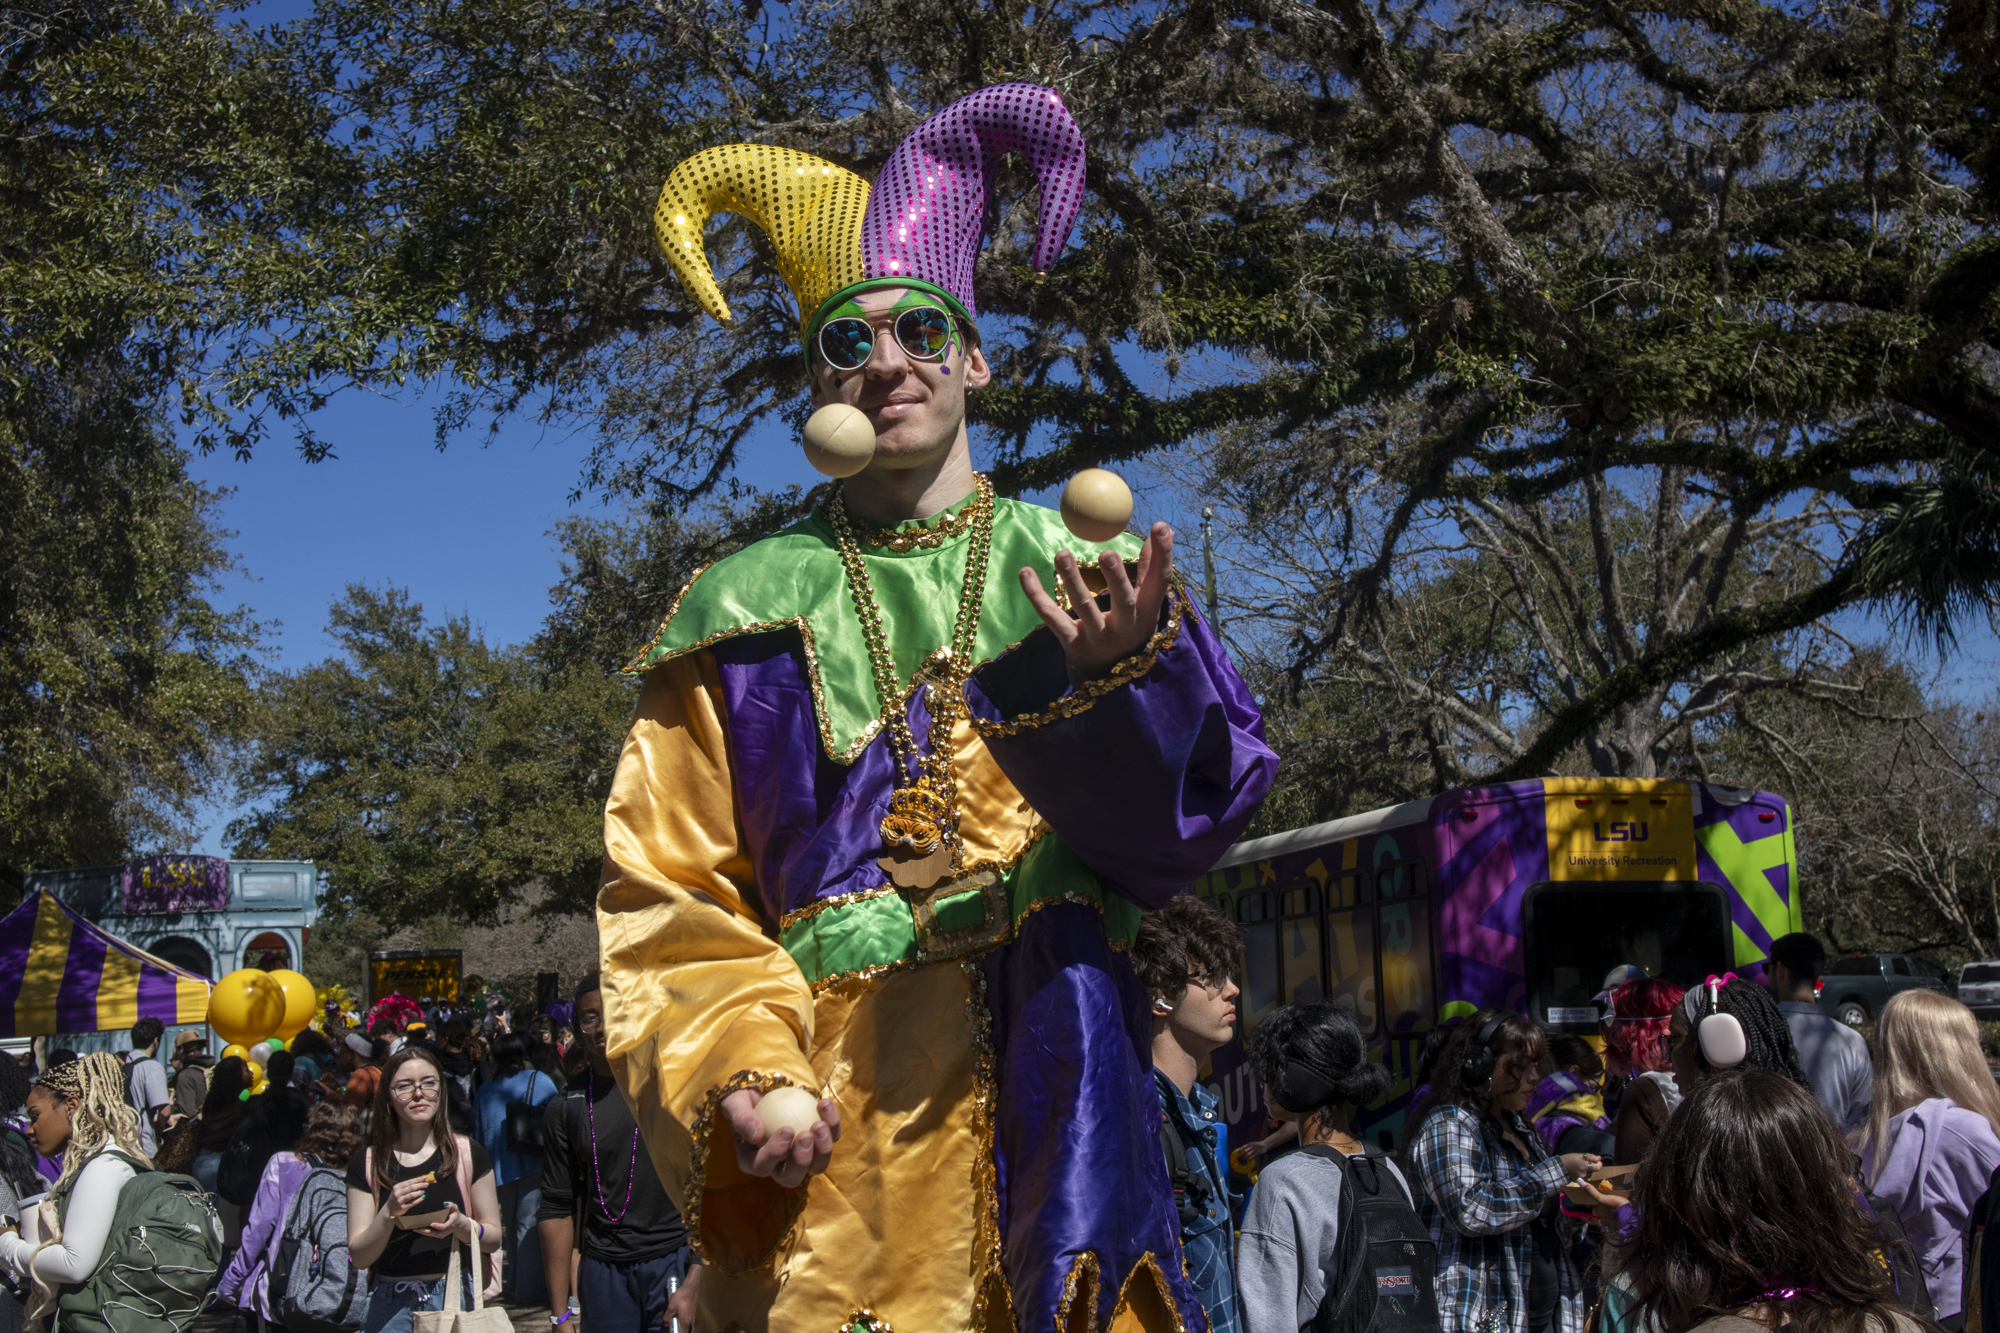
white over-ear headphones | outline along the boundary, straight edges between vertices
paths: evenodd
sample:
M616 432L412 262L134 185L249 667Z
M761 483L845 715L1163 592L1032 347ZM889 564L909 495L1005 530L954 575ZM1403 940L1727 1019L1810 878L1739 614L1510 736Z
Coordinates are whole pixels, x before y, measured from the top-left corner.
M1733 972L1721 978L1711 975L1705 983L1711 991L1710 1013L1700 1020L1697 1033L1701 1054L1712 1068L1729 1068L1742 1064L1747 1058L1747 1038L1740 1022L1734 1015L1721 1012L1719 1006L1719 992L1722 985L1736 978Z

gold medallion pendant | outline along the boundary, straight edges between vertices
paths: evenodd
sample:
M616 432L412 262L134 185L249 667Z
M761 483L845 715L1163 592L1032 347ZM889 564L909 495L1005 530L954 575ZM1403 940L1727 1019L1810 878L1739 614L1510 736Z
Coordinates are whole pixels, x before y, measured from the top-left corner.
M825 504L867 646L882 711L881 718L896 770L895 787L880 828L885 854L878 862L899 888L928 889L953 873L959 866L961 846L957 833L956 784L951 772L951 728L964 711L962 690L977 631L991 547L994 506L990 481L979 475L975 503L949 522L970 533L965 580L950 643L932 652L915 674L912 688L923 687L931 719L929 757L920 751L908 725L907 698L900 690L883 620L838 484Z

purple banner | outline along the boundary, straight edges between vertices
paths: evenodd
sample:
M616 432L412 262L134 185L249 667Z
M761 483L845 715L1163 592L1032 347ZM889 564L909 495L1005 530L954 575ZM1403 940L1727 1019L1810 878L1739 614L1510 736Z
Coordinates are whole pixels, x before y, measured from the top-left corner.
M163 855L124 864L121 873L122 911L126 914L143 914L222 910L226 907L228 891L226 858L183 855Z

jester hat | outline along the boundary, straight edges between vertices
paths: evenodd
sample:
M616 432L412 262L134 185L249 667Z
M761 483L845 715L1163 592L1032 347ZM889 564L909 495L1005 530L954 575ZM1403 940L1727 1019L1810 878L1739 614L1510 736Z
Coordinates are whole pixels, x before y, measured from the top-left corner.
M706 150L680 163L668 177L655 210L655 235L690 295L719 322L731 320L702 246L703 226L713 213L732 212L754 221L768 235L801 314L801 337L808 347L817 323L849 297L869 288L897 286L927 290L968 321L977 317L972 277L994 199L992 175L1003 153L1019 152L1036 171L1042 193L1032 267L1045 273L1060 255L1083 200L1085 150L1081 132L1054 90L1036 84L995 85L958 100L925 120L891 155L873 189L853 172L807 154L768 145L732 144Z

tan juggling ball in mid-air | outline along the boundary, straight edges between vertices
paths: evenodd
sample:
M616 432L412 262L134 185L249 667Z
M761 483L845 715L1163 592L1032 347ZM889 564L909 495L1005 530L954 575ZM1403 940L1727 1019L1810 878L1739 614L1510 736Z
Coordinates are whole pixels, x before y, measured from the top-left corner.
M865 469L874 456L876 441L874 426L864 412L846 403L832 403L815 411L806 424L803 438L806 457L815 469L830 477L847 478Z
M1060 513L1068 529L1081 540L1097 543L1108 542L1125 530L1133 514L1133 498L1127 484L1114 473L1097 467L1078 472L1065 487L1060 500Z
M763 1095L755 1109L768 1132L774 1134L781 1128L790 1128L797 1134L806 1134L820 1119L817 1097L809 1091L793 1086L779 1086Z

